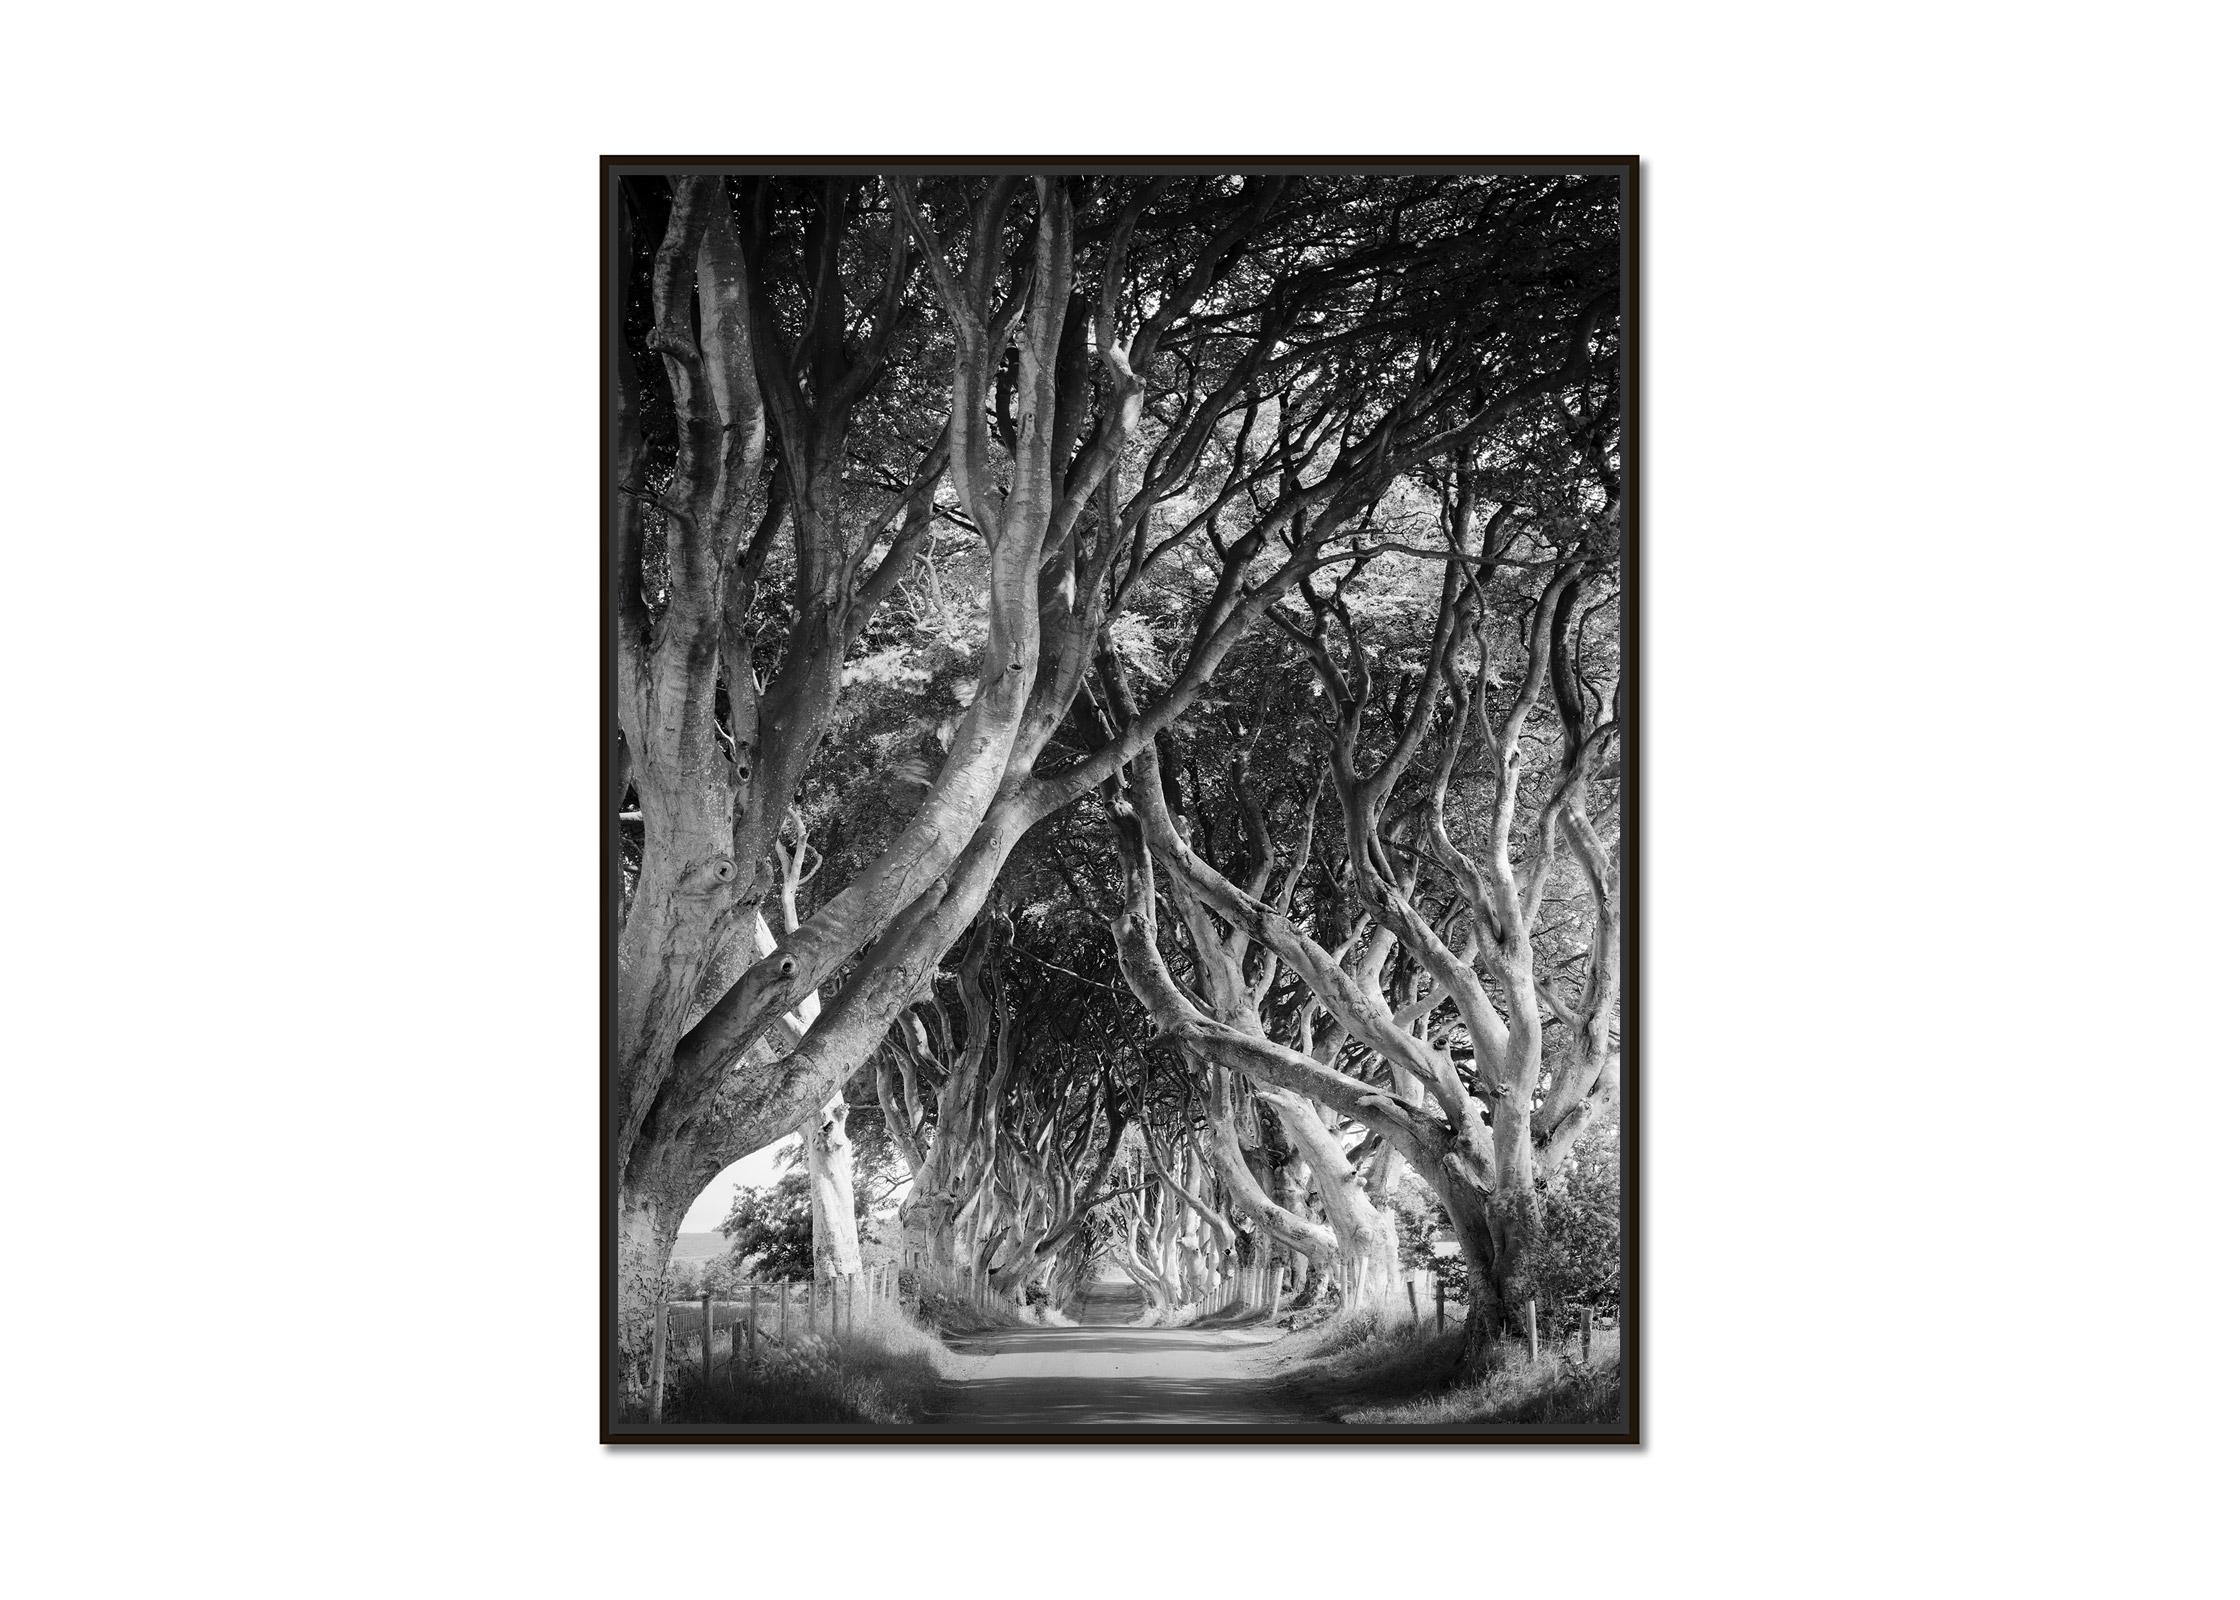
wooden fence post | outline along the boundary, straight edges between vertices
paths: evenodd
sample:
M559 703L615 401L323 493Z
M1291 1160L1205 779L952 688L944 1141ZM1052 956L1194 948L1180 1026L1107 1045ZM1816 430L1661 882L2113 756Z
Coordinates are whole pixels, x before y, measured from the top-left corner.
M847 1279L847 1335L852 1340L855 1320L856 1278L852 1276Z
M751 1360L757 1353L758 1337L759 1283L750 1283L747 1322L748 1353Z
M1411 1272L1406 1281L1407 1295L1411 1311L1411 1323L1420 1323L1420 1308L1418 1304L1415 1272Z
M780 1325L779 1340L782 1345L790 1345L790 1284L785 1280L780 1280L776 1286L779 1301L780 1315Z
M737 1370L743 1364L744 1346L744 1323L736 1319L730 1326L730 1366L735 1382Z
M1539 1339L1536 1309L1536 1300L1528 1300L1526 1317L1529 1343L1530 1359L1536 1363L1539 1353Z
M651 1378L650 1421L657 1422L663 1420L668 1309L665 1289L658 1295L653 1335L651 1362Z
M712 1391L714 1317L712 1293L704 1293L701 1298L702 1328L701 1361L703 1392Z
M840 1331L840 1297L838 1280L830 1280L827 1285L829 1299L828 1322L828 1335L836 1341Z
M1593 1306L1589 1303L1581 1306L1581 1314L1582 1363L1591 1362L1591 1351L1593 1320Z
M1446 1322L1446 1286L1443 1277L1435 1277L1434 1285L1436 1309L1436 1331L1443 1332Z

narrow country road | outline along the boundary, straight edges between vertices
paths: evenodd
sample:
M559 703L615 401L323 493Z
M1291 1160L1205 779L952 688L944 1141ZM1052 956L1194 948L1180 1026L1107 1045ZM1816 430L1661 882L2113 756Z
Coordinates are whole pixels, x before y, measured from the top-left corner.
M1272 1425L1309 1421L1254 1364L1254 1351L1280 1335L1276 1329L1163 1328L1131 1326L1145 1303L1126 1281L1100 1281L1087 1290L1077 1327L1025 1327L959 1338L953 1348L979 1362L972 1372L947 1384L949 1407L938 1423L963 1427L1022 1428L1091 1425Z

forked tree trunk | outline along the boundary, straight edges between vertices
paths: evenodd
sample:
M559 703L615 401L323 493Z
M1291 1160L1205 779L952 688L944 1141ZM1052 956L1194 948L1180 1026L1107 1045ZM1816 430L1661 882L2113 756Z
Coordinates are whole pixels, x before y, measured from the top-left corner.
M660 1303L667 1265L682 1218L705 1188L741 1154L720 1128L703 1123L679 1130L673 1138L640 1144L625 1167L618 1186L617 1285L618 1379L625 1417L641 1417L649 1396L653 1318ZM704 997L773 942L767 925L758 914L746 925L743 936L721 954L702 990ZM779 1039L794 1038L816 1014L818 998L814 994L780 1025ZM748 1064L767 1058L777 1041L757 1044ZM704 1009L705 999L695 1001L691 1016Z
M643 864L622 940L616 1145L622 1261L623 1416L642 1387L662 1264L684 1208L721 1167L809 1120L870 1055L967 925L1023 830L1104 783L1193 701L1268 604L1299 582L1396 476L1494 428L1582 372L1594 298L1558 368L1546 337L1523 337L1518 359L1385 359L1386 318L1354 307L1363 280L1337 263L1255 295L1237 254L1275 216L1287 184L1250 180L1196 250L1127 248L1146 193L1083 247L1104 276L1075 293L1074 185L1040 177L1025 257L1013 247L1010 178L987 184L962 237L914 205L909 184L891 184L894 222L909 227L955 343L946 469L959 506L988 547L988 631L979 691L919 812L878 858L690 1024L687 999L726 920L751 911L764 892L763 864L836 701L844 656L931 532L932 494L908 495L914 525L862 576L886 519L863 529L859 547L830 528L852 406L878 378L892 315L867 305L875 334L853 341L846 295L817 293L815 323L794 343L773 313L761 206L748 206L751 271L723 179L685 178L653 273L654 335L675 401L680 448L669 489L627 470L618 485L623 725L644 814ZM1288 480L1222 553L1223 580L1163 703L1063 771L1036 776L1037 757L1075 703L1114 577L1132 583L1151 518L1220 441L1216 422L1286 354L1281 340L1304 326L1337 354L1363 348L1377 398L1331 442L1321 404L1279 407L1273 430L1238 432L1224 492ZM1124 503L1109 493L1102 521L1083 515L1136 440L1150 365L1177 319L1192 316L1218 280L1222 319L1265 331L1220 371L1197 374L1160 433L1174 444ZM759 542L748 517L762 481L763 390L784 461L804 597L776 678L762 686L747 628ZM1424 348L1485 339L1482 295L1443 291L1414 313ZM806 996L841 983L827 1014L804 1036L765 1043ZM668 597L658 611L642 592L640 550L667 555ZM1491 290L1507 270L1491 242L1467 253L1469 282ZM899 297L913 262L897 231L888 280ZM1361 269L1393 279L1380 238L1362 246ZM1290 467L1328 445L1328 466L1308 485ZM987 424L991 391L1006 422L1000 463ZM718 685L727 686L734 727L718 740ZM1290 553L1262 576L1259 557L1279 535Z
M1478 1373L1497 1369L1502 1360L1501 1334L1504 1328L1513 1333L1522 1329L1531 1299L1530 1265L1538 1238L1538 1209L1528 1183L1521 1192L1490 1191L1463 1181L1442 1169L1431 1184L1453 1226L1468 1276L1470 1300L1464 1322L1462 1365L1467 1372Z

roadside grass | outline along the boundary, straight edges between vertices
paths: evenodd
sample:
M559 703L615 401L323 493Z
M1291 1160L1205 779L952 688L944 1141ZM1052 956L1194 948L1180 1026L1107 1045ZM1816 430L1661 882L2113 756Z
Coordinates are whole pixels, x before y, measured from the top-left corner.
M1544 1347L1537 1361L1529 1360L1521 1346L1509 1351L1510 1361L1492 1373L1396 1404L1374 1405L1343 1413L1341 1420L1355 1424L1435 1425L1470 1424L1569 1424L1618 1422L1621 1395L1618 1353L1614 1336L1597 1344L1590 1361L1583 1365L1576 1354Z
M684 1423L869 1423L906 1426L936 1415L942 1383L967 1365L945 1347L939 1337L890 1304L859 1309L853 1331L840 1334L797 1332L790 1345L764 1339L753 1357L733 1364L726 1341L718 1341L712 1385L702 1385L697 1340L687 1349L672 1349L663 1420Z
M968 1335L1035 1325L1049 1320L1051 1325L1069 1325L1059 1321L1044 1318L1039 1308L1005 1305L983 1306L964 1296L951 1296L928 1286L921 1286L917 1303L917 1320L938 1334Z
M1208 1311L1192 1319L1190 1325L1202 1328L1224 1330L1262 1327L1276 1321L1276 1314L1267 1308L1250 1306L1231 1306Z
M1351 1424L1405 1425L1602 1423L1618 1421L1620 1397L1617 1331L1598 1328L1591 1362L1581 1363L1575 1344L1545 1343L1536 1362L1521 1342L1505 1343L1499 1368L1477 1378L1457 1377L1463 1341L1459 1327L1437 1333L1419 1322L1388 1323L1368 1314L1339 1315L1288 1337L1270 1350L1287 1369L1286 1381L1319 1415Z
M1297 1319L1313 1318L1298 1323L1298 1349L1301 1354L1333 1360L1348 1353L1395 1342L1410 1331L1408 1325L1393 1323L1372 1312L1330 1312L1316 1317L1313 1307L1292 1313Z

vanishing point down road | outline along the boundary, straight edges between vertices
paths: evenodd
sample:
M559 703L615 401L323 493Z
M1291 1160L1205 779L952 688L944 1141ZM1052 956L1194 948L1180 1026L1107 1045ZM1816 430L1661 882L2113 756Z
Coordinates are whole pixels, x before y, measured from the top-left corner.
M1090 1286L1079 1309L1080 1326L1024 1327L967 1336L954 1341L958 1352L977 1363L972 1370L947 1385L948 1408L938 1425L971 1428L1180 1425L1272 1426L1309 1421L1300 1404L1260 1371L1256 1351L1281 1335L1274 1328L1134 1327L1145 1307L1139 1292L1124 1281L1102 1280Z

